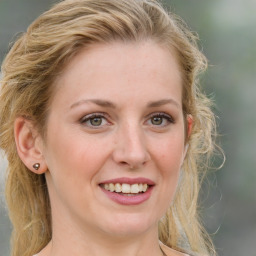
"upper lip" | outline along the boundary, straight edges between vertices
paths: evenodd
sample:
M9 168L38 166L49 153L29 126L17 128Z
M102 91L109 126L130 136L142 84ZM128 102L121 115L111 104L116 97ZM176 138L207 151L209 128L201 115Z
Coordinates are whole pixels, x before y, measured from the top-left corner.
M147 178L142 177L132 178L125 177L121 177L119 178L118 178L107 180L100 182L100 184L107 184L111 183L116 184L116 183L127 184L131 184L129 185L136 184L142 184L155 185L155 183L151 180Z

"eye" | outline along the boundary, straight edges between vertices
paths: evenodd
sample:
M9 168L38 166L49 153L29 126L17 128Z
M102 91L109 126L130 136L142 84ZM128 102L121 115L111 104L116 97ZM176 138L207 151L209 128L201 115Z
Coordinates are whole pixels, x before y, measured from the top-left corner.
M90 125L95 126L100 126L101 125L103 120L102 117L94 117L89 119Z
M95 113L87 115L80 119L80 123L87 127L96 129L99 128L103 127L109 124L109 122L105 116L105 114L101 113Z
M173 118L169 115L165 113L154 113L153 115L152 113L147 121L150 124L148 125L155 126L164 127L169 125L170 123L174 123L174 122Z
M163 117L159 116L155 116L151 118L151 123L154 125L161 125L162 124L164 120L163 121Z

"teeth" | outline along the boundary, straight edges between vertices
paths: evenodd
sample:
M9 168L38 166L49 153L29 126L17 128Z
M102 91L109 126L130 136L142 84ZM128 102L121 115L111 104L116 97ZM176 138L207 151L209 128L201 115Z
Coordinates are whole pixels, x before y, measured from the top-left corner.
M109 191L114 192L115 188L114 184L112 183L110 183L109 186Z
M115 192L119 192L117 193L122 192L122 187L120 183L116 183L118 184L115 184Z
M131 193L139 193L140 192L139 187L139 185L137 184L133 184L129 187L131 187Z
M105 189L112 192L123 193L129 195L133 194L137 194L141 192L146 192L148 188L148 185L146 184L132 184L132 185L124 183L122 184L118 183L114 184L112 183L108 183L110 184L105 184L103 185L104 189Z
M128 184L122 184L122 193L130 193L131 191L131 186Z

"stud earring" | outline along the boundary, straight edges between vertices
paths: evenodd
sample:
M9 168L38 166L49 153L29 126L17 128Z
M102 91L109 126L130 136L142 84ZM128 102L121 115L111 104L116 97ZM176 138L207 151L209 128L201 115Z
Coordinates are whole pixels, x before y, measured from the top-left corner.
M35 163L33 166L33 167L35 170L39 170L40 166L40 163Z

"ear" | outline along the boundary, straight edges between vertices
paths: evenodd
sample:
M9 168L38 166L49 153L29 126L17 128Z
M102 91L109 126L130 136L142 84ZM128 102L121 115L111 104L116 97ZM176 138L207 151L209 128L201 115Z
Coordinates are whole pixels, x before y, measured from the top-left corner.
M193 123L193 119L192 115L188 114L190 115L187 115L186 122L187 120L187 135L186 133L187 136L187 140L189 138L192 132Z
M188 115L186 120L187 122L186 129L187 127L186 141L188 141L189 138L192 132L193 122L193 120L192 115ZM189 143L187 142L186 144L184 149L183 156L183 162L185 158L189 147Z
M43 145L41 136L39 135L32 122L24 117L19 117L15 119L14 128L14 132L17 151L19 156L22 161L27 167L29 169L33 172L39 174L46 172L47 168L43 155ZM36 168L35 164L39 164L39 168Z

